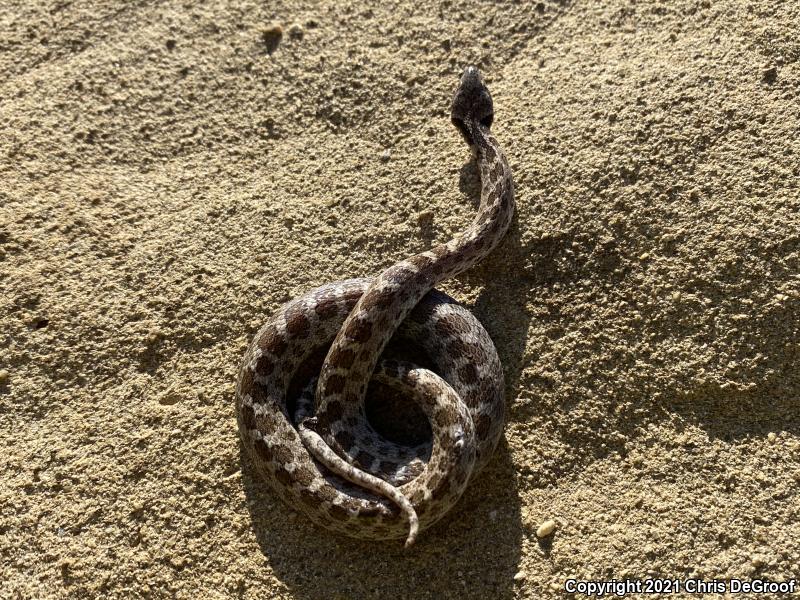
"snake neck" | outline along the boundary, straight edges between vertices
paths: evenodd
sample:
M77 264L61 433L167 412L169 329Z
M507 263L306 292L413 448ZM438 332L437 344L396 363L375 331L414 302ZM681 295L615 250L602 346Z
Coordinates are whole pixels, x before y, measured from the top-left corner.
M505 156L488 128L475 120L467 124L480 173L481 183L481 198L478 212L470 227L449 241L393 265L376 277L349 315L335 339L322 367L316 393L317 427L335 449L337 423L348 417L364 418L363 402L369 381L382 351L406 316L437 283L464 271L480 261L496 247L508 229L514 213L514 194L512 176Z

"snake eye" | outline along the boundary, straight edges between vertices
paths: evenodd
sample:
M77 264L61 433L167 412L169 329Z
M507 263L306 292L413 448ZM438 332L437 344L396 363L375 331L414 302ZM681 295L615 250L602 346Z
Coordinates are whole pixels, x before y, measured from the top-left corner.
M489 113L489 114L482 118L480 121L481 124L488 128L490 128L493 122L493 113Z

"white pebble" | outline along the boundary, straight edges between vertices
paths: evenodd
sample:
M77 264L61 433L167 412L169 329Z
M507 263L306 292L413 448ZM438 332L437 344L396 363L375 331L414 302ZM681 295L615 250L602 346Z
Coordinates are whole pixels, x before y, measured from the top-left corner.
M538 528L536 532L537 537L541 539L549 536L553 534L556 528L556 522L551 519L543 522Z

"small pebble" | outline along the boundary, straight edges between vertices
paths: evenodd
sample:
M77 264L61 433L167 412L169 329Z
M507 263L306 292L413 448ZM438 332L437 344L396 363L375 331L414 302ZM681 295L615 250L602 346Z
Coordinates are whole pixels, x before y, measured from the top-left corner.
M277 23L272 23L263 30L262 34L262 38L266 46L267 53L271 54L277 50L283 35L283 29L281 25Z
M523 571L518 571L513 577L514 581L522 581L526 579L527 578L527 574Z
M291 38L300 39L303 37L304 33L303 27L298 23L294 23L288 28L288 33Z
M556 528L556 522L551 519L542 523L536 531L537 537L541 539L549 536L553 534Z
M10 378L10 374L8 370L4 369L0 370L0 385L4 385L8 382Z
M385 149L387 150L382 151L379 157L382 162L387 162L390 160L391 156L391 152L389 149Z
M767 436L768 441L772 443L774 443L777 439L777 434L773 432L769 432Z
M417 221L419 226L424 227L430 227L433 223L434 217L433 212L429 211L424 211L417 214Z

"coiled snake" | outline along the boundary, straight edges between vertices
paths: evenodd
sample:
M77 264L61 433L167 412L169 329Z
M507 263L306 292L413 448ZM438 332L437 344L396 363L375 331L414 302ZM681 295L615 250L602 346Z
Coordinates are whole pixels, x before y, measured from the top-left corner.
M348 280L325 285L285 304L261 328L247 350L240 369L236 395L237 420L243 445L256 469L283 500L321 526L354 537L368 539L403 539L410 546L419 531L441 518L458 500L472 477L487 463L501 435L504 417L504 385L502 368L494 345L480 322L465 308L433 288L437 283L469 268L493 250L508 229L514 212L513 182L508 162L491 132L493 101L476 67L465 68L451 106L452 120L474 151L481 177L481 201L474 223L451 240L393 265L374 278ZM378 432L366 416L365 398L370 380L414 400L429 421L433 438L416 445L395 441ZM428 359L429 369L398 359L380 358L389 340L408 340ZM308 373L309 367L326 351L318 377Z

